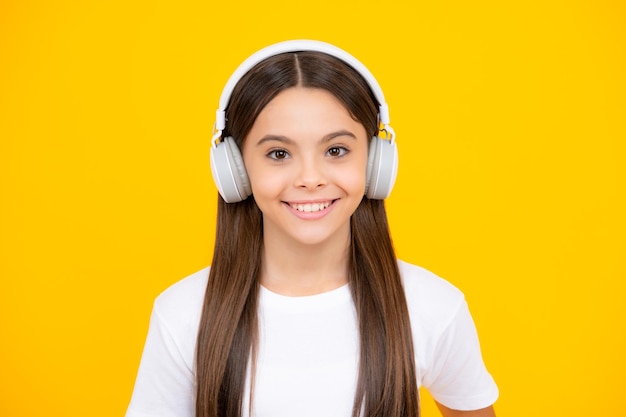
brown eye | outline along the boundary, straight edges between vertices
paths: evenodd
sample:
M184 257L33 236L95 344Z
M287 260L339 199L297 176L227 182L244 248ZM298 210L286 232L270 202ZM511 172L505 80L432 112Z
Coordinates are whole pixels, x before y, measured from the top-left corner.
M327 154L331 157L340 157L346 154L349 151L345 148L336 146L338 147L332 147L328 149Z
M268 153L268 157L275 160L282 160L287 158L289 154L288 153L288 152L282 149L276 149Z

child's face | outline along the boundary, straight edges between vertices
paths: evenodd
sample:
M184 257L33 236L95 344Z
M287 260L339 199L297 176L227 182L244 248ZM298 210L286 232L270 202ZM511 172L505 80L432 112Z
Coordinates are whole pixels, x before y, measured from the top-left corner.
M255 200L263 214L265 238L292 240L286 243L298 243L311 245L329 242L333 239L339 239L345 243L350 231L349 221L364 195L369 138L363 125L353 119L345 107L331 94L325 90L298 87L285 90L277 96L261 111L243 145L243 157Z

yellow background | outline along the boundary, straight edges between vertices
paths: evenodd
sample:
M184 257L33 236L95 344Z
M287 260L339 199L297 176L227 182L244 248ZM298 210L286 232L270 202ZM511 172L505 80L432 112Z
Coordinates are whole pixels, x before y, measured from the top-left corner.
M465 291L480 333L484 357L502 392L496 406L499 416L625 416L626 286L625 161L626 117L626 6L620 1L370 1L267 2L207 1L1 1L0 14L0 416L122 416L132 389L154 297L172 283L209 263L213 244L216 193L207 163L209 140L220 91L230 73L249 54L270 43L291 38L317 38L337 44L360 58L378 78L386 95L401 154L399 178L388 205L398 255L437 272ZM437 416L430 398L424 399L424 416Z

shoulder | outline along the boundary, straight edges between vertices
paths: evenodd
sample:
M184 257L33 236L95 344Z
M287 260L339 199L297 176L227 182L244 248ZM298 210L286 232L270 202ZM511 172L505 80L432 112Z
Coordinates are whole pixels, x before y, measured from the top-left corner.
M155 300L153 311L157 318L172 331L179 329L191 330L195 331L199 322L209 273L209 266L180 280L169 287L160 294Z
M399 261L400 270L405 290L414 342L416 367L419 385L427 388L435 400L449 408L463 410L476 410L492 405L498 395L498 389L493 379L486 369L481 354L477 332L463 293L449 282L422 268Z
M403 283L413 336L419 343L415 344L416 355L421 371L425 372L435 358L437 346L455 324L467 311L467 304L463 293L451 283L432 272L421 267L404 262L399 261L399 267Z
M154 302L150 324L132 397L126 416L193 416L193 389L195 382L195 352L197 333L209 269L205 268L188 276L173 284L159 295Z
M465 304L465 299L463 293L448 281L440 277L434 273L423 268L403 261L398 261L399 268L403 283L407 300L407 304L412 318L419 318L428 322L435 320L440 323L452 320L457 311Z

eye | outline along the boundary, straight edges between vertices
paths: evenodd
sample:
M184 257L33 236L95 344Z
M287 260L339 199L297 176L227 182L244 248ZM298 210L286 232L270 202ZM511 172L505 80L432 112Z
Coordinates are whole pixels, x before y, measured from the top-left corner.
M333 146L327 150L327 154L332 157L340 157L345 155L348 151L349 150L342 146Z
M287 151L283 149L275 149L270 151L267 155L270 158L276 160L283 160L289 157L289 155Z

